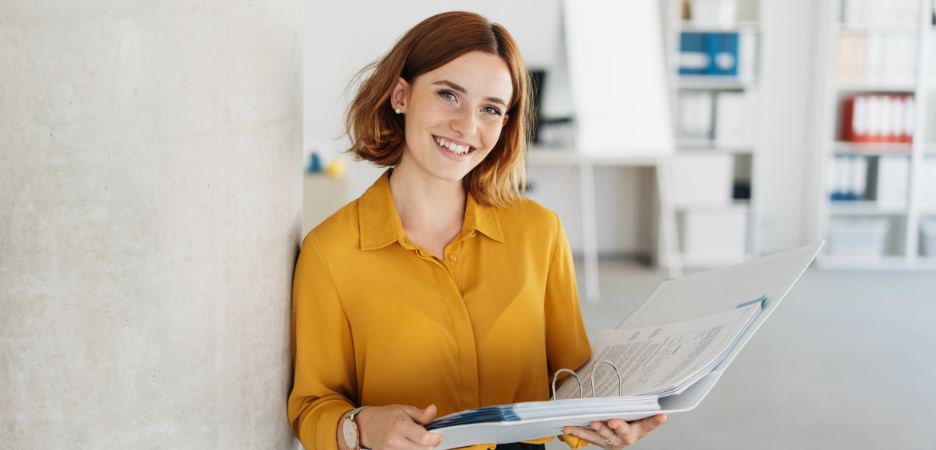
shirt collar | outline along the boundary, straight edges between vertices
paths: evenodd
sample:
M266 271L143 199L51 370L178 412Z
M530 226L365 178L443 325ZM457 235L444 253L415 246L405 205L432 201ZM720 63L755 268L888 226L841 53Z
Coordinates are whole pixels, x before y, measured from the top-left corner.
M407 239L399 216L394 206L389 186L389 169L359 198L360 246L362 250L372 250L382 248L396 242L407 248L416 248L413 244ZM465 220L461 235L458 239L468 238L475 230L500 243L505 243L504 236L495 207L479 205L469 193L467 198Z

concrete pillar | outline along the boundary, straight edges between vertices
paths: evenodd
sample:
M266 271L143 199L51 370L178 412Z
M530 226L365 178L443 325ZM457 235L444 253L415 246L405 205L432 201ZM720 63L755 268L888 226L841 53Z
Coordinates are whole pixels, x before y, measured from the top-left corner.
M285 449L296 445L287 424L286 401L291 382L290 343L290 292L300 233L301 207L301 2L297 0L166 0L157 2L113 0L0 1L0 449Z

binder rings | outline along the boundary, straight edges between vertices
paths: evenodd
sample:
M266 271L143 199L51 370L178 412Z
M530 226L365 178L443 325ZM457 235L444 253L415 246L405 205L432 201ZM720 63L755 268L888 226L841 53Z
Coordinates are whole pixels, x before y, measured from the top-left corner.
M631 421L654 415L660 412L668 414L692 410L702 401L745 344L778 305L818 253L823 243L817 243L745 262L734 266L663 281L637 310L622 322L617 330L629 330L660 326L712 316L756 304L759 312L749 319L733 344L714 367L678 394L658 398L654 396L589 398L551 402L534 402L483 408L442 417L427 426L431 431L442 434L443 442L437 449L442 450L486 443L503 444L560 435L564 426L587 426L591 421L615 418ZM502 419L472 424L471 414L486 414ZM580 381L578 376L569 376L565 382ZM550 409L548 403L563 406L546 413ZM579 392L588 392L579 385Z

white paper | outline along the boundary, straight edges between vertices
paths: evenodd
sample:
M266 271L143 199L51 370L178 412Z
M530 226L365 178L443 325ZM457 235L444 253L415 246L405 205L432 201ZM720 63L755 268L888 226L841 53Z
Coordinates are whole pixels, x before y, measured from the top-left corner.
M744 307L697 319L665 325L627 330L607 330L600 332L592 347L592 356L586 364L576 372L582 382L586 396L592 396L591 370L594 363L599 360L610 360L621 373L622 395L626 396L679 394L718 363L760 310L760 303L755 303ZM595 397L618 396L618 376L609 364L599 364L595 371ZM559 399L578 398L579 390L574 379L567 379L555 396Z

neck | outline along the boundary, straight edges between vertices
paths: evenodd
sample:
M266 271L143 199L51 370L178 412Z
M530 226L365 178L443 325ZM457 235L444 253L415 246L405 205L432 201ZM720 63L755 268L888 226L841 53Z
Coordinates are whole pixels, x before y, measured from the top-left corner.
M403 226L408 235L416 233L430 233L436 235L458 234L464 221L465 204L467 196L461 180L452 182L421 174L413 164L407 164L404 158L393 170L389 183L394 205L400 217Z

